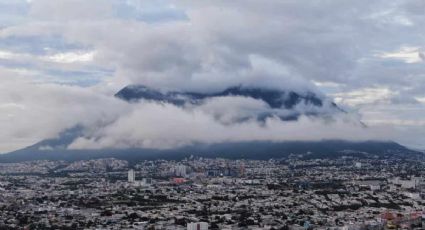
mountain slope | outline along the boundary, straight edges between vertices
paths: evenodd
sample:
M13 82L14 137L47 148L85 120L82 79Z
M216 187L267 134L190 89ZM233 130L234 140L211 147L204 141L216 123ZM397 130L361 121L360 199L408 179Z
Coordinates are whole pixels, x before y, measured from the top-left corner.
M337 158L343 156L372 157L374 155L380 157L392 157L403 158L423 154L422 153L410 150L394 142L367 141L365 142L354 142L334 140L326 141L305 141L271 142L262 141L252 142L237 142L213 144L196 144L180 148L164 150L152 149L114 149L92 150L75 150L59 149L51 150L40 148L40 143L30 147L7 154L0 155L0 162L16 162L36 160L58 160L75 161L79 160L112 157L119 159L128 160L132 162L142 160L168 159L179 160L191 155L203 157L218 157L234 159L253 159L266 160L272 158L285 158L292 154L304 154L304 158L320 159L327 158Z
M292 154L304 154L304 157L313 158L333 158L348 155L352 155L360 157L367 157L374 155L381 157L395 156L399 158L417 155L422 153L410 150L394 142L371 141L355 142L337 140L329 141L288 141L276 142L262 141L240 142L228 142L212 144L195 143L188 146L164 150L142 148L136 149L71 150L67 147L79 137L83 136L84 127L78 126L71 129L66 130L56 138L42 141L34 145L8 154L0 155L0 162L16 162L34 160L64 160L71 161L85 159L112 157L133 161L149 159L180 159L193 155L208 157L213 157L257 159L284 158ZM253 114L259 121L268 117L278 117L282 120L296 120L301 115L321 117L331 116L335 113L344 112L328 99L318 96L313 93L298 93L291 91L286 92L277 90L237 86L216 93L176 92L163 92L140 85L126 87L119 91L115 96L131 103L142 100L153 101L161 103L170 103L177 106L200 106L210 100L225 97L242 97L263 101L266 106L266 113ZM282 115L281 110L294 112Z

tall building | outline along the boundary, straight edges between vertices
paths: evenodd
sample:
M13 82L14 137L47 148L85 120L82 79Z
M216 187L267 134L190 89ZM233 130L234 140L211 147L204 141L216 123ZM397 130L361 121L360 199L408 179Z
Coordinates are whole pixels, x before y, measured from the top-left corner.
M241 164L240 162L239 169L239 176L241 177L245 176L246 172L245 168L245 164L242 162Z
M175 170L175 175L181 177L186 177L187 173L186 170L186 166L184 165L177 165L174 170Z
M128 182L133 183L135 182L135 173L133 169L130 169L128 172Z
M196 223L188 223L187 228L187 230L208 230L208 223L204 222L198 222Z

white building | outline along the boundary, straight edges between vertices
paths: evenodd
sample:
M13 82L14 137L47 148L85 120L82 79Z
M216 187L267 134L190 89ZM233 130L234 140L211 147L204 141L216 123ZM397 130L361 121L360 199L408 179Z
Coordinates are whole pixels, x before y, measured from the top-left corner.
M153 182L151 178L143 178L139 181L136 181L135 185L137 186L144 187L148 187L152 185L153 183Z
M189 223L187 226L187 230L208 230L208 223L204 222L198 222L196 223Z
M186 177L187 173L186 170L186 166L184 165L179 165L175 167L174 170L175 175L181 177Z
M420 193L408 192L406 192L405 195L410 198L412 199L419 200L421 199Z
M128 172L128 182L130 183L134 183L135 181L135 173L133 169L130 169Z

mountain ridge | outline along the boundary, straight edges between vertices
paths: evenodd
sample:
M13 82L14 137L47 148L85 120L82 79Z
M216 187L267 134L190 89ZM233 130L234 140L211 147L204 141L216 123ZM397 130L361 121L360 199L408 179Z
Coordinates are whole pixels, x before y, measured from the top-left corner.
M217 157L237 159L257 159L284 158L292 154L307 154L312 158L333 158L343 156L347 154L361 157L365 154L372 154L380 157L395 156L402 158L408 154L422 154L391 141L358 141L336 140L300 141L250 141L214 143L210 144L202 143L194 143L190 145L173 149L159 149L139 148L117 149L112 148L96 150L92 149L76 150L67 148L77 138L83 136L84 127L76 126L63 132L56 138L41 141L31 146L9 153L0 155L0 162L16 162L32 160L61 160L72 161L86 159L112 157L130 160L159 159L180 159L193 155L204 157ZM149 100L164 103L171 103L177 106L183 106L187 103L198 104L209 98L235 96L250 97L257 100L263 100L272 109L280 108L292 109L301 103L309 104L315 107L324 108L326 99L307 92L303 95L293 92L284 92L280 90L253 88L239 86L231 87L219 92L211 93L181 92L176 91L162 92L145 86L131 85L124 88L115 94L115 96L131 103L141 100ZM327 101L336 112L344 112L335 103ZM279 117L284 121L297 119L302 114L297 114L292 117ZM260 119L277 115L271 113ZM321 114L309 114L315 116ZM307 111L304 115L309 115Z
M301 93L290 90L286 91L282 90L267 88L242 86L242 85L229 87L223 90L211 93L203 93L187 91L170 91L164 92L142 85L130 85L125 87L116 93L115 97L119 98L128 102L151 101L163 103L169 103L178 106L184 106L188 104L195 105L200 105L206 100L221 97L245 97L263 101L269 108L261 114L257 114L256 119L262 121L270 117L277 117L284 121L290 121L297 120L301 115L310 116L327 116L333 113L345 112L333 102L312 92L305 92ZM291 112L288 114L280 113L276 110L287 111ZM298 105L306 107L301 110L297 109Z
M362 158L369 156L402 158L417 155L422 153L411 150L395 142L389 141L355 141L333 140L323 140L321 141L290 141L280 142L262 141L240 142L232 142L209 144L204 144L200 143L173 149L167 149L131 148L125 149L75 150L63 148L53 149L40 148L46 141L34 145L29 147L6 154L0 155L0 163L18 162L36 160L59 160L72 161L103 158L113 157L119 159L131 161L166 159L171 160L180 160L192 156L215 158L216 157L232 159L247 159L264 160L282 158L286 158L293 154L305 155L304 157L315 159L337 158L343 156L354 156Z
M303 94L292 91L286 91L274 89L257 87L248 87L240 85L229 87L223 90L213 93L203 93L187 91L169 91L165 93L143 85L129 85L119 91L114 95L117 97L127 101L135 101L143 99L150 100L162 101L180 105L186 102L184 99L193 99L187 102L193 102L193 100L200 100L213 97L232 96L244 96L262 100L268 104L272 108L280 108L283 106L288 109L293 108L298 103L302 101L306 104L312 104L319 107L323 106L323 98L319 98L315 93L307 92Z

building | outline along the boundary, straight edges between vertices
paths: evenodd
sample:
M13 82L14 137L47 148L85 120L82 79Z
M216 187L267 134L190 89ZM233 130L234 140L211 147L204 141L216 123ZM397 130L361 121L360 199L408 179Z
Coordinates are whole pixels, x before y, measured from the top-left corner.
M137 181L136 185L139 186L144 187L148 187L152 185L153 183L152 179L150 178L144 178L139 181Z
M184 178L173 178L173 183L177 184L181 184L186 182L188 181Z
M208 223L204 222L198 222L196 223L189 223L187 226L187 230L208 230Z
M181 177L185 177L187 176L187 172L186 167L185 165L177 165L174 169L175 176Z
M401 188L406 189L414 189L420 186L421 180L422 179L418 177L414 177L409 180L403 180L397 177L389 181L393 183L393 184L401 186Z
M134 183L135 181L135 173L133 169L130 169L128 172L128 182L130 183Z

